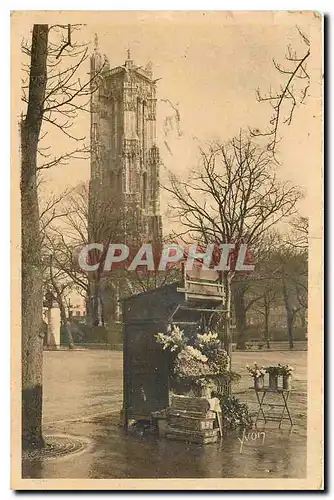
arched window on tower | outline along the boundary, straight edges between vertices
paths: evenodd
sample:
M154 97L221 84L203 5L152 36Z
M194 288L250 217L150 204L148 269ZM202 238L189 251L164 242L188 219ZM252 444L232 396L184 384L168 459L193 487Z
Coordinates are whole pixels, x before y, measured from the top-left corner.
M120 194L123 190L122 181L122 175L120 169L117 173L116 178L115 188L117 189Z
M118 130L118 102L115 98L114 103L114 141L116 151L118 147L118 139L119 135Z
M146 145L145 143L146 139L146 101L143 101L142 106L142 144L143 154L147 146Z
M115 190L115 175L113 171L109 171L109 184L111 189L114 190Z
M130 183L130 156L127 156L125 162L125 183L124 190L126 193L130 193L131 192Z
M142 204L143 208L146 208L147 206L147 174L145 171L142 176Z
M115 146L115 102L114 98L112 98L111 103L111 130L110 143L110 147L111 151L113 151Z
M138 137L139 139L140 137L141 119L141 104L139 96L138 98L137 96L136 114L136 133Z

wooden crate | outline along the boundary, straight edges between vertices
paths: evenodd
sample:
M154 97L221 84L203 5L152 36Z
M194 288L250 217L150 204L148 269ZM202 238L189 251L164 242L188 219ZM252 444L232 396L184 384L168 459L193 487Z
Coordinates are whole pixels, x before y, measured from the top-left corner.
M180 417L190 417L200 419L213 419L213 421L216 417L216 413L215 412L210 410L206 412L199 412L183 410L179 410L174 408L168 408L167 411L167 418L171 418L173 416Z
M183 429L179 429L169 428L166 435L166 439L175 440L200 444L204 444L213 443L217 441L218 437L218 429L209 429L202 431L191 431Z
M214 425L214 419L210 418L210 419L197 418L189 416L179 416L181 415L175 416L173 415L168 418L169 425L172 427L191 430L199 430L199 431L207 429L213 429Z
M209 400L205 398L191 397L179 395L173 395L171 402L171 408L173 409L194 412L202 414L206 414L210 409L210 405Z

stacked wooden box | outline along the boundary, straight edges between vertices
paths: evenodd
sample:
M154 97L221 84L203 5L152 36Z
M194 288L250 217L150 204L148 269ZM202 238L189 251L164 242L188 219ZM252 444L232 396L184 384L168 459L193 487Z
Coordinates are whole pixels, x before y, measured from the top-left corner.
M210 410L210 403L208 399L203 398L172 395L171 405L167 410L167 420L168 426L166 435L166 439L170 439L202 444L212 443L217 441L218 437L219 429L216 425L217 419L217 415L215 411Z

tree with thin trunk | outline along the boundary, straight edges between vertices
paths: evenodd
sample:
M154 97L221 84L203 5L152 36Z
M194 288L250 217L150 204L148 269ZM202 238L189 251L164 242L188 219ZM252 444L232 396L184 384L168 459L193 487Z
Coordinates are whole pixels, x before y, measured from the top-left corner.
M175 281L180 274L180 268L172 267L165 272L159 271L150 271L140 268L132 272L120 267L104 273L105 254L109 244L122 242L125 233L124 221L126 220L127 230L131 236L129 243L133 252L137 252L142 244L142 235L135 215L125 218L125 208L116 208L114 198L99 196L89 191L89 185L84 183L79 185L60 200L58 211L53 214L58 224L50 223L51 215L47 211L46 222L47 226L44 241L45 252L47 256L52 255L54 270L54 277L58 277L64 285L72 283L72 288L87 300L87 309L90 324L95 326L104 324L104 319L108 320L108 306L112 306L111 293L115 299L132 294L136 294ZM78 256L81 249L86 245L92 243L103 243L104 252L98 254L97 258L101 265L95 272L85 272L78 264ZM158 258L160 246L158 244L155 250ZM116 316L115 301L114 310L109 312ZM50 280L49 268L47 270L47 280ZM51 200L46 206L54 206Z
M270 314L274 305L275 305L278 299L279 292L277 279L272 279L269 274L268 277L264 277L258 281L258 287L261 288L261 291L257 301L252 305L252 309L254 312L263 316L264 330L264 339L266 343L267 348L270 349Z
M22 250L22 442L23 448L39 448L45 446L42 434L42 384L43 350L42 313L43 294L42 290L39 212L37 189L37 151L43 116L43 108L46 90L47 74L48 25L35 25L33 31L31 53L30 76L28 105L26 117L21 123L21 184Z
M66 164L73 158L87 158L90 149L82 143L84 138L75 137L70 130L80 111L89 111L84 101L85 97L91 94L91 81L83 82L78 73L87 57L88 48L75 42L72 34L80 27L73 25L57 25L35 24L32 30L32 41L30 45L24 40L22 44L22 50L29 62L22 67L26 76L22 82L22 100L27 106L26 113L22 115L20 127L21 137L21 211L22 277L22 449L39 448L44 446L42 431L42 384L43 350L42 310L43 302L41 248L41 233L38 186L38 176L44 169L48 169L60 164ZM80 146L62 154L54 155L49 150L50 146L42 146L41 142L53 126L69 139L80 142ZM49 128L43 133L42 127L47 124ZM67 64L68 57L71 62Z
M302 223L299 228L295 228L288 238L288 243L284 237L275 255L275 260L277 264L277 268L274 275L280 279L284 305L286 312L288 337L290 349L294 348L294 340L293 336L295 320L300 315L305 317L307 311L308 291L308 246L305 246L308 239L307 232L307 223L303 227Z
M262 149L254 143L252 139L241 134L224 144L216 144L210 147L208 151L201 151L201 166L190 173L188 180L181 180L175 175L170 175L170 185L165 188L172 195L173 217L182 227L181 235L195 242L199 242L202 246L211 243L218 244L234 244L238 249L242 243L256 247L263 234L270 230L280 221L284 220L295 213L297 201L302 197L301 190L287 182L282 182L277 177L271 155L266 149ZM224 302L227 330L231 317L231 287L235 272L232 268L222 275L225 291ZM237 338L238 348L245 348L245 338Z

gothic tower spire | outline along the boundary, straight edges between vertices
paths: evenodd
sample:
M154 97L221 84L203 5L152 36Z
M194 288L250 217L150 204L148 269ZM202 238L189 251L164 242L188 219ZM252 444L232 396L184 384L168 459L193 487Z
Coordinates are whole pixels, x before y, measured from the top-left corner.
M94 52L98 52L99 51L98 44L98 37L97 33L95 33L94 38Z
M94 73L99 72L102 66L102 59L101 55L99 51L98 41L98 37L96 33L95 32L94 39L94 50L92 55L91 56L91 77L94 76Z

